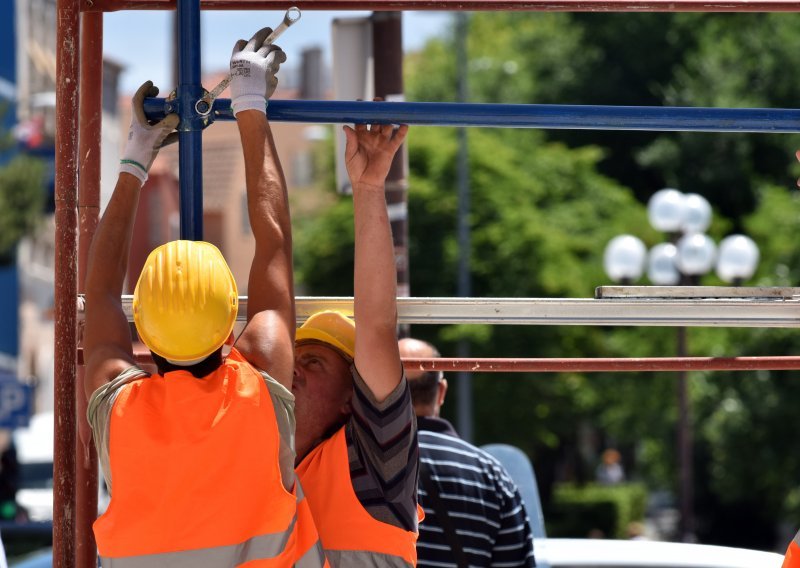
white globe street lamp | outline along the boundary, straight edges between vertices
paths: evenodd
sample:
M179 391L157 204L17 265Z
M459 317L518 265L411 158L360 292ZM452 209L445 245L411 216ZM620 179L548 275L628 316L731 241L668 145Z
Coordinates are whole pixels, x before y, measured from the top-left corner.
M677 268L677 247L671 243L661 243L654 246L650 251L648 255L648 260L647 277L653 284L663 286L678 285L681 275Z
M682 236L677 243L677 268L683 274L690 276L701 276L708 273L713 269L716 256L716 246L710 237L701 233L689 233Z
M643 272L647 251L643 241L631 235L620 235L612 239L605 248L603 261L605 271L610 278L617 282L632 282L639 279Z
M668 233L673 233L679 231L683 225L685 217L686 203L685 195L676 189L666 188L656 192L650 199L648 203L648 217L651 225L657 230Z
M685 195L684 216L681 231L685 233L701 233L708 229L711 223L712 215L711 205L702 195L690 193Z
M753 240L746 236L737 234L726 237L720 242L716 271L719 278L726 282L738 284L752 277L755 271L759 258L759 249Z
M650 224L657 230L671 235L672 242L656 244L646 255L647 278L655 285L670 286L690 283L711 271L716 264L717 273L722 280L739 284L753 275L759 256L755 242L742 235L732 235L721 242L718 255L714 241L703 232L711 225L712 209L707 200L698 194L685 194L675 189L665 188L656 192L649 201L647 207ZM692 423L687 372L679 370L677 380L679 489L681 536L683 541L694 541L692 438ZM610 240L604 254L604 269L612 280L630 283L640 278L645 262L644 245L632 235L622 235ZM677 327L677 355L684 358L688 353L685 327Z

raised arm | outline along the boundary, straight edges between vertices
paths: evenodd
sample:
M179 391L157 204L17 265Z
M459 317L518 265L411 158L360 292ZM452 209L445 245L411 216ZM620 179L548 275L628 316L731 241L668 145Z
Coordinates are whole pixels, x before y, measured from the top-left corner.
M231 60L231 99L239 130L244 156L249 219L256 245L248 283L248 324L236 343L237 348L249 362L291 389L294 363L294 335L295 323L291 228L286 183L266 114L267 100L277 86L276 72L287 57L277 46L262 46L264 40L271 32L270 27L258 31L248 42L240 40L234 48Z
M354 315L356 323L355 366L377 400L382 401L396 388L402 378L402 368L397 341L396 271L392 236L385 199L385 180L395 154L405 139L408 129L405 124L396 129L392 125L356 125L355 129L344 126L347 141L345 153L346 165L353 189L355 237L354 300Z
M158 95L158 89L149 80L139 88L133 99L132 119L125 152L121 161L119 179L94 236L89 253L86 284L86 309L84 339L84 358L86 366L84 389L88 397L99 387L133 364L132 344L129 324L122 308L121 297L128 261L132 232L141 188L160 147L169 142L170 134L178 125L178 115L170 114L160 122L150 126L145 117L142 105L144 98Z

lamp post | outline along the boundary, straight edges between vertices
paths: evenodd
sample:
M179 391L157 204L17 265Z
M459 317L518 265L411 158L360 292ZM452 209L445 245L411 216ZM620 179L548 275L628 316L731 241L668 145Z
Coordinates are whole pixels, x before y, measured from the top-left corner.
M751 239L743 235L731 235L722 240L718 250L713 240L704 232L711 224L711 208L707 200L698 194L685 194L675 189L666 188L656 192L648 202L648 219L654 228L669 235L668 242L657 244L647 254L645 246L639 239L631 235L623 235L613 238L604 251L604 267L607 275L614 281L630 284L638 280L646 268L648 280L655 285L696 285L702 277L716 267L717 275L724 281L738 285L753 275L758 261L758 248ZM677 450L679 473L680 539L685 542L695 541L693 501L693 464L692 460L693 432L687 371L678 371L676 388L678 405ZM685 327L677 327L676 350L679 357L685 357L688 351Z

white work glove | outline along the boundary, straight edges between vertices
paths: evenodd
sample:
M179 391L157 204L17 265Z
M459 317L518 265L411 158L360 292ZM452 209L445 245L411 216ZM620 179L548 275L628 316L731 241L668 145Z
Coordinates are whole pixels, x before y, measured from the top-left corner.
M248 41L240 40L234 46L230 62L231 80L230 88L231 92L231 105L235 115L244 110L259 110L266 114L267 99L272 95L277 86L278 80L275 76L279 69L280 65L286 61L286 54L276 45L263 45L264 40L272 33L272 29L268 27L260 30Z
M140 86L132 100L132 115L127 144L120 163L119 171L128 173L135 176L144 183L147 179L149 170L160 148L177 140L178 133L174 131L180 122L177 114L170 114L160 121L154 124L149 123L144 113L143 102L145 97L155 97L160 90L153 85L152 81L148 81Z

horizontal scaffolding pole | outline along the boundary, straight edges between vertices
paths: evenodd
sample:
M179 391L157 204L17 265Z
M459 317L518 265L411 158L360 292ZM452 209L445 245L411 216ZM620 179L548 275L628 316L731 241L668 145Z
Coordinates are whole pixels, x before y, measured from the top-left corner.
M751 357L675 357L653 358L435 358L416 358L402 359L405 370L441 371L446 372L506 372L510 373L527 372L550 373L579 372L629 372L690 371L743 371L766 370L800 370L800 356L753 356ZM134 359L138 365L152 365L153 361L149 351L135 350ZM78 350L78 364L83 366L83 349Z
M793 370L800 369L800 356L771 356L757 357L676 357L654 358L524 358L520 359L506 358L473 358L403 359L405 370L441 371L446 372L460 371L473 372L609 372L698 371L703 370L712 371Z
M268 109L269 119L274 121L316 123L365 123L484 127L560 129L666 131L795 133L800 132L800 109L709 108L703 107L657 107L523 104L347 101L271 100ZM145 100L145 112L150 120L161 120L169 110L169 104L162 97ZM218 99L214 102L213 115L215 120L234 120L229 99Z
M399 324L457 324L634 326L737 327L774 327L793 328L800 327L800 299L794 298L673 298L563 299L478 298L454 298L429 297L425 298L397 298ZM353 313L353 297L297 297L296 302L297 323L301 325L311 314L324 309L336 309L348 313ZM123 308L129 321L132 321L132 296L122 296ZM239 303L238 321L245 321L247 310L247 297L242 296ZM78 312L81 317L84 310L83 296L78 297Z
M201 9L210 10L285 10L295 5L304 10L360 10L383 11L414 10L456 11L535 11L570 12L800 12L800 2L775 0L558 0L291 0L201 0ZM176 0L81 0L81 10L88 11L149 10L168 10L175 9Z

